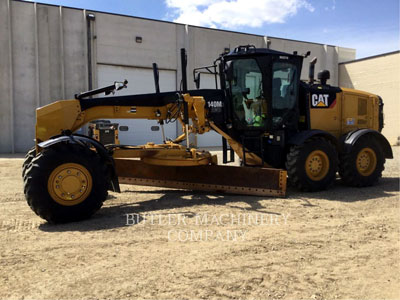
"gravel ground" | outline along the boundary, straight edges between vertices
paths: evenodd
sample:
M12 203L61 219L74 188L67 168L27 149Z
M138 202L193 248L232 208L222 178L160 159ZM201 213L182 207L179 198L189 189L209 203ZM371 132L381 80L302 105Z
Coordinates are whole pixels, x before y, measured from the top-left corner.
M103 208L90 220L62 225L49 225L30 210L24 198L21 176L22 156L12 155L0 157L0 299L59 299L198 298L327 299L400 299L399 256L399 161L400 148L394 147L395 159L387 161L383 177L378 185L360 189L345 187L339 179L331 190L315 193L301 193L289 188L286 199L214 194L159 188L122 185L122 194L111 193Z

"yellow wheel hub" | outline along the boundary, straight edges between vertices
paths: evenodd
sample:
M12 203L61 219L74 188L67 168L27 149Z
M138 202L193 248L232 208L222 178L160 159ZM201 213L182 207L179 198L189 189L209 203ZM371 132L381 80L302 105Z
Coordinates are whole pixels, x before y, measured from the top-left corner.
M76 205L84 201L89 195L92 189L92 178L89 171L82 165L74 163L66 163L59 166L51 172L48 182L48 191L52 198L58 203L62 205L69 206Z
M371 175L374 171L376 167L377 163L377 159L376 156L375 151L368 147L366 147L361 150L358 154L356 160L356 166L359 173L363 176L367 176Z
M317 181L322 180L327 174L329 170L329 159L325 152L324 152L320 150L316 150L312 152L308 155L308 156L305 163L305 168L307 176L312 180Z

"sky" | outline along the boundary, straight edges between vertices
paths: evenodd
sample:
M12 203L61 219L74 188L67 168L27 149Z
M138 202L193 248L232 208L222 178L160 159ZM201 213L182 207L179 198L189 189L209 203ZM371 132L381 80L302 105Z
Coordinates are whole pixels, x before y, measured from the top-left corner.
M357 49L356 59L393 51L400 49L399 14L399 0L39 0L38 2L107 12L200 26L297 40L313 42Z

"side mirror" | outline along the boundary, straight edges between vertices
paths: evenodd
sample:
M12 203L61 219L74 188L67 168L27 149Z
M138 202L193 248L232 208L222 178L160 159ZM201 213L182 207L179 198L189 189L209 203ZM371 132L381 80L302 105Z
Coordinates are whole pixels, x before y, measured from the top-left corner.
M226 62L224 70L226 75L226 79L229 81L233 80L233 70L232 61L227 61L229 62Z
M160 129L160 127L158 126L151 126L151 131L159 131Z
M129 127L127 126L120 126L119 129L119 131L128 131Z
M122 82L114 82L115 87L115 91L116 89L117 91L123 89L123 88L127 88L128 81L126 79Z
M196 73L194 77L194 81L196 86L196 89L199 89L200 87L200 77L201 73L199 72L200 73Z

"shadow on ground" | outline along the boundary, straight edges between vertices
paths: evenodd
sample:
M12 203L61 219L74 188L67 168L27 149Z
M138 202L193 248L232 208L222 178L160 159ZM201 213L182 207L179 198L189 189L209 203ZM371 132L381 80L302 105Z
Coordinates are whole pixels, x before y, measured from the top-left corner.
M229 203L231 208L235 208L234 202L248 203L249 207L236 207L247 211L255 211L259 213L272 214L280 215L280 213L269 211L265 211L266 207L259 203L264 198L251 196L235 195L219 194L181 190L157 189L158 190L140 191L123 191L124 194L131 194L133 199L138 194L157 194L156 198L139 202L119 204L104 207L90 219L83 221L57 225L46 223L40 225L38 229L48 232L79 231L89 231L111 229L126 226L126 214L135 214L135 218L139 215L138 223L144 218L140 215L151 214L162 215L164 210L176 208L185 208L189 209L194 206L201 205L225 205ZM196 216L196 210L179 211L179 214L184 215L189 218ZM112 195L106 200L111 200L117 198L119 198ZM171 214L169 212L164 214Z
M65 224L53 225L47 223L40 225L39 229L48 232L79 231L91 231L112 229L126 226L127 219L126 214L134 214L137 222L141 221L146 213L161 215L163 210L167 210L175 208L187 208L188 210L178 212L188 218L196 216L196 209L190 210L191 207L202 205L214 205L223 206L229 204L230 208L237 208L246 211L268 214L281 215L277 212L269 211L265 201L273 201L277 198L269 198L252 196L217 194L202 192L162 189L157 190L141 191L123 191L124 194L132 194L132 199L138 194L156 194L156 198L139 202L119 204L104 207L90 219L84 221ZM287 200L301 201L304 207L316 206L309 201L312 200L321 200L347 202L364 201L385 197L396 197L399 190L399 178L395 177L387 177L381 179L378 185L362 188L346 187L339 179L330 190L313 193L305 193L299 192L292 188L288 188L287 193ZM118 199L118 196L110 195L107 200ZM247 204L249 207L236 206L235 203ZM162 194L161 198L158 194Z
M337 180L334 185L327 190L313 193L306 193L300 192L292 188L288 188L287 194L289 199L299 199L306 198L311 200L316 199L334 201L347 202L364 201L379 198L398 196L396 192L399 192L400 179L397 177L385 177L380 179L378 183L372 186L359 188L355 187L350 187L343 184L341 180Z

